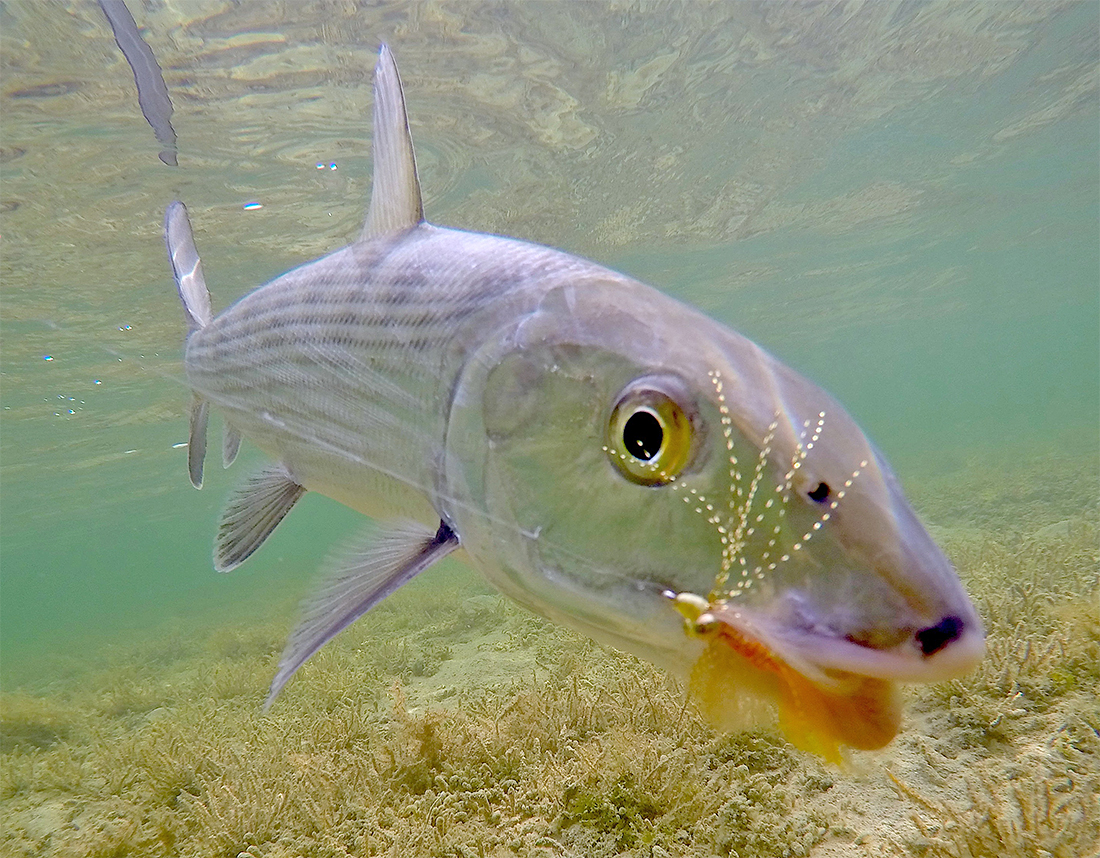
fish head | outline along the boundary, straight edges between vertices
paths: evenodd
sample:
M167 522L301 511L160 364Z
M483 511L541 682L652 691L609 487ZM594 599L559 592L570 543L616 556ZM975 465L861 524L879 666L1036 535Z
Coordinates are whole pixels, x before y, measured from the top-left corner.
M983 627L952 566L915 515L889 466L844 409L825 392L737 333L635 281L610 276L548 290L533 308L506 322L471 356L455 390L448 430L445 471L453 518L464 545L500 590L537 612L679 672L712 719L722 723L746 692L778 701L781 723L795 743L835 759L841 747L880 748L898 729L897 681L940 681L970 671L985 649Z

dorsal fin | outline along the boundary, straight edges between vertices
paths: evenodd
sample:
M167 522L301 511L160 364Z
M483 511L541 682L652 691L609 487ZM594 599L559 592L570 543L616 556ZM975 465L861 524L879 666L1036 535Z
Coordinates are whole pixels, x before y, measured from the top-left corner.
M382 44L374 75L373 137L373 189L362 239L414 227L424 220L421 195L412 141L409 129L403 92L396 63L388 47Z

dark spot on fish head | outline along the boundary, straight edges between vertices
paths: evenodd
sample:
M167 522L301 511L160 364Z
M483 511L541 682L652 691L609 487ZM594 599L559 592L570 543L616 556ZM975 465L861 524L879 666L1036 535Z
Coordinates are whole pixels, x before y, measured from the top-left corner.
M24 88L7 93L12 98L48 98L66 95L81 89L81 84L76 81L57 81Z
M14 146L0 146L0 163L7 163L21 157L26 154L26 150L22 148Z
M964 624L961 618L953 615L945 616L939 623L916 632L915 636L924 656L930 656L941 650L946 646L960 637L964 628Z
M831 491L829 485L824 482L820 482L816 487L808 492L808 495L810 499L818 503L824 503L829 497Z
M0 202L0 213L7 214L15 211L19 207L20 203L13 200L4 200Z

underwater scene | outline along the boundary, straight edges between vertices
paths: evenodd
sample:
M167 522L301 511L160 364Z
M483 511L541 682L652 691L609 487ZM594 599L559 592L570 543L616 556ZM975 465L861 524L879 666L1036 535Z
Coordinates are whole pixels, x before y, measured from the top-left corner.
M1100 854L1100 12L1097 2L384 2L179 0L4 0L0 19L0 856L427 856L873 858L1083 858ZM183 361L187 324L165 248L165 210L174 199L186 203L216 314L274 277L358 239L372 194L372 72L384 42L399 62L426 218L434 224L547 244L633 276L739 332L838 399L892 466L920 520L954 565L986 631L985 655L973 670L940 680L901 684L901 728L882 749L811 754L771 707L723 699L739 715L718 727L680 676L544 618L499 594L461 554L442 559L366 613L307 661L266 712L263 707L302 604L334 550L386 527L312 490L239 570L216 573L211 552L227 498L269 460L246 436L231 470L208 458L202 492L188 482L190 388Z

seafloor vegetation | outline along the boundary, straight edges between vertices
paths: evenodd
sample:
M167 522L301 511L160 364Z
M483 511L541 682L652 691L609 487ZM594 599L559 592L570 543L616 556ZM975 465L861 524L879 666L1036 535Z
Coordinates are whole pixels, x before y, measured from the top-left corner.
M910 691L906 729L885 752L855 755L842 770L801 754L768 729L719 736L707 728L661 672L540 621L492 596L457 568L393 597L322 652L294 680L268 717L258 713L289 622L201 629L171 628L149 638L43 671L41 681L3 694L0 742L0 853L6 856L729 856L922 856L952 858L1095 855L1100 849L1100 609L1096 460L1077 458L1033 461L1009 472L970 462L915 487L915 499L954 558L989 627L989 655L973 677Z

